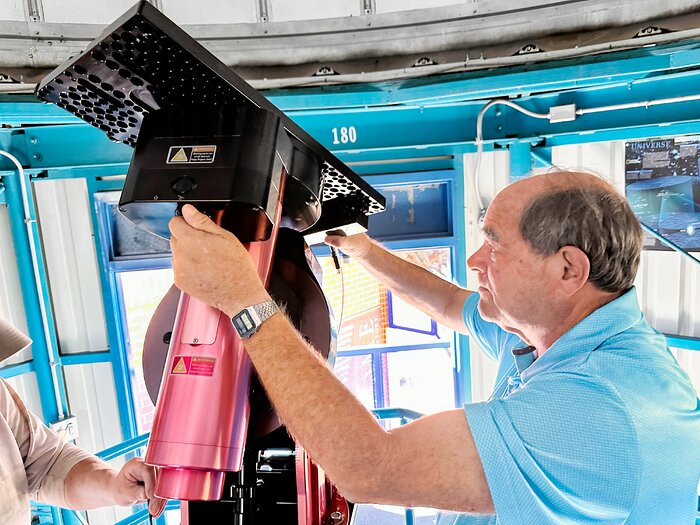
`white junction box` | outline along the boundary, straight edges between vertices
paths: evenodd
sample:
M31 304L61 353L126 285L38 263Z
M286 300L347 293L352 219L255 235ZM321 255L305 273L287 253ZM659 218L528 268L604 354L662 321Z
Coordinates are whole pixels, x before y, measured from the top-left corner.
M574 121L577 116L577 109L575 104L568 104L566 105L554 106L550 108L549 117L550 123L556 123Z
M78 438L79 434L77 420L75 416L70 415L60 420L52 423L51 422L50 428L60 435L65 441L72 441Z

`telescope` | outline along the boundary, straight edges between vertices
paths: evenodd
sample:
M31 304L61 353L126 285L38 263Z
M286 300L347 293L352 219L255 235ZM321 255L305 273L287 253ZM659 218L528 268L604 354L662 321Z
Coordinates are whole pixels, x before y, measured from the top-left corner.
M270 294L285 311L297 329L325 359L332 363L335 357L335 335L331 310L322 292L320 266L309 247L333 230L350 234L366 230L369 216L384 210L385 202L382 196L236 74L149 3L141 1L111 25L87 49L52 71L37 87L37 96L66 110L103 131L109 139L135 148L118 206L119 212L147 231L169 239L168 221L190 202L243 242ZM217 523L241 525L265 524L336 525L349 522L349 505L323 472L289 436L255 375L240 338L226 315L173 287L160 302L150 323L144 344L143 371L148 392L157 407L145 461L157 468L157 496L181 500L182 524L190 525Z

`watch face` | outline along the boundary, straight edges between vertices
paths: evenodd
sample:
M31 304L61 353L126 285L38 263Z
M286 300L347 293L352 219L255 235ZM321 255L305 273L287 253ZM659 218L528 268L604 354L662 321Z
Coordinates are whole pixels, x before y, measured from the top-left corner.
M241 338L245 338L253 334L256 330L256 326L250 314L247 310L244 310L232 318L232 322L236 330Z

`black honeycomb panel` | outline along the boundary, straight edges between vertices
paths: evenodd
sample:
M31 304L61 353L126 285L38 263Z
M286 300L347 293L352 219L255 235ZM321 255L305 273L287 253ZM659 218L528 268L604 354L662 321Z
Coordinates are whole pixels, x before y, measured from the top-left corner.
M115 22L83 52L49 74L37 87L37 96L44 101L56 104L90 124L104 131L111 140L135 147L143 116L151 112L186 106L218 107L240 104L250 104L279 114L286 131L304 144L320 158L324 167L322 203L350 195L363 195L367 215L383 211L385 202L383 197L231 70L146 1L136 5Z

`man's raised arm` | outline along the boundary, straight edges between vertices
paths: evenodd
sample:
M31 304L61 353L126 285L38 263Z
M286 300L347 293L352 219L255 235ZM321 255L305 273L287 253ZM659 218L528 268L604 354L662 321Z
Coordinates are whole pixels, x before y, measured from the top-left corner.
M365 233L346 237L330 234L326 239L326 243L339 249L344 253L354 258L388 288L410 304L416 307L443 325L463 334L466 330L462 314L464 302L471 292L449 282L423 268L401 258L395 255L370 239Z

